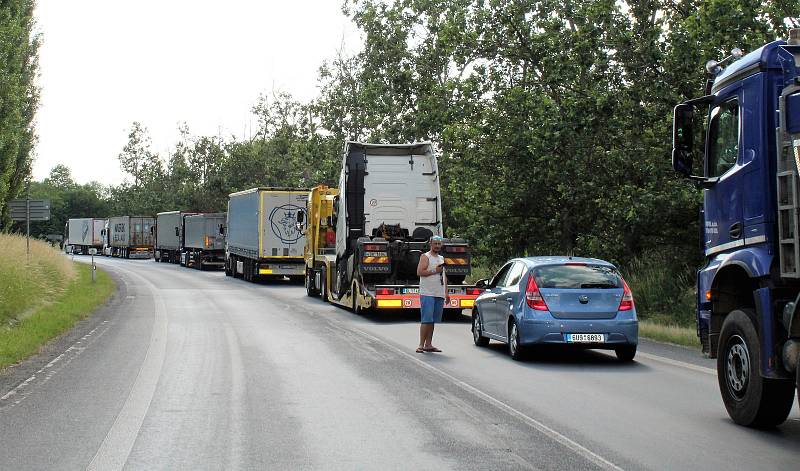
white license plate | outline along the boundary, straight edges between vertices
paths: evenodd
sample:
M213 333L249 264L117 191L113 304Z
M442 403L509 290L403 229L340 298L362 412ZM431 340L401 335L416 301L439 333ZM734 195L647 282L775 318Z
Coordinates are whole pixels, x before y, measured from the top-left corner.
M404 289L403 290L403 294L417 294L419 293L419 289L417 288L406 288Z
M604 343L605 338L604 334L566 334L566 341L572 343Z

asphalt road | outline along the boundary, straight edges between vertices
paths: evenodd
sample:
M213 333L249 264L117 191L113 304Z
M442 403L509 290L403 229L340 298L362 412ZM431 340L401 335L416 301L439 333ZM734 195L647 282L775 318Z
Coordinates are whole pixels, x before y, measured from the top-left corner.
M800 421L796 408L787 424L773 431L756 431L736 426L728 419L718 393L712 362L684 349L644 342L634 364L619 364L611 352L542 353L523 363L513 362L499 343L482 349L472 345L468 319L437 325L434 343L445 351L440 354L414 354L419 329L414 317L391 314L363 317L305 296L303 287L287 284L254 284L227 278L220 272L202 272L154 262L99 259L98 263L116 278L121 288L108 305L36 357L0 375L0 469L493 469L796 469L800 460Z

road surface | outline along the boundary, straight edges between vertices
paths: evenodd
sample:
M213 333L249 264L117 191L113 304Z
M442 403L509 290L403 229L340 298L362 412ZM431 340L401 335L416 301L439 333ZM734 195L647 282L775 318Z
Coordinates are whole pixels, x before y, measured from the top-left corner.
M611 352L543 353L523 363L513 362L499 343L482 349L472 345L468 319L437 325L434 343L445 351L440 354L415 354L419 326L413 317L390 314L363 317L306 296L303 287L284 283L254 284L225 277L222 272L201 272L167 264L100 258L98 264L116 277L120 288L106 307L34 358L0 375L0 469L487 469L706 469L796 469L800 458L800 422L796 408L787 424L773 431L756 431L736 426L728 419L721 401L710 361L689 350L643 342L636 363L620 364Z

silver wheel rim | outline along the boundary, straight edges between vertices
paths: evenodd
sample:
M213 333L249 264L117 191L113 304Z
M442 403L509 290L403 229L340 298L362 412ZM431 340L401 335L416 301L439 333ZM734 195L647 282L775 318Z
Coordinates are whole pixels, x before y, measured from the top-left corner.
M479 320L477 315L476 315L473 320L473 335L474 341L478 341L480 337L479 330Z
M749 382L749 377L750 361L748 348L743 338L738 335L734 335L728 342L729 347L727 351L726 362L726 380L729 391L737 400L743 399L746 393Z
M511 331L510 345L512 353L516 353L518 349L517 327L515 324L512 324Z

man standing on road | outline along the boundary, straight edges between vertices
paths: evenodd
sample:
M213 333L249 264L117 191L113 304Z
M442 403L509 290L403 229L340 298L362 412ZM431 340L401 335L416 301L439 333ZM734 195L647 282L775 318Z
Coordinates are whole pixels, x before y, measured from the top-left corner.
M421 317L420 336L420 343L415 352L419 353L428 352L442 352L432 345L432 340L435 323L441 322L444 304L449 302L446 273L444 269L444 257L440 254L443 244L442 236L433 236L430 240L430 251L421 256L417 269L417 274L420 278L419 287Z

